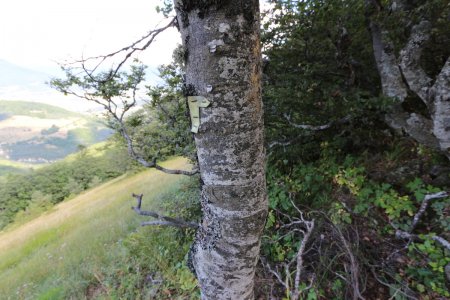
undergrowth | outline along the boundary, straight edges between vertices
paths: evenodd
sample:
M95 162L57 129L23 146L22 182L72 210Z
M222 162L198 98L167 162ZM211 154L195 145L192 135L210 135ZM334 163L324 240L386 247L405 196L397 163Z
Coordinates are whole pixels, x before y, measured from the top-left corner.
M298 271L295 261L306 230L305 224L298 223L296 227L291 226L292 218L299 215L296 207L300 208L306 219L315 221L315 227L302 258L300 288L300 299L356 299L361 296L367 299L448 299L450 295L444 269L450 262L450 252L435 237L450 239L450 196L431 200L416 226L411 224L418 213L426 195L448 190L450 183L448 163L440 157L412 143L399 145L397 139L386 147L384 153L341 154L329 144L323 143L320 150L320 158L311 162L290 162L283 159L270 161L268 172L269 204L269 214L262 246L261 277L269 278L268 287L260 289L264 297L291 299L295 276ZM414 234L414 238L402 239L397 236L398 231ZM439 174L435 173L438 167L443 171Z
M195 232L194 230L151 226L137 229L121 241L121 253L111 265L105 266L87 288L86 295L88 299L199 299L200 295L197 285L197 280L186 265L187 254ZM199 201L198 185L195 179L184 180L180 188L158 197L155 210L194 222L199 216Z

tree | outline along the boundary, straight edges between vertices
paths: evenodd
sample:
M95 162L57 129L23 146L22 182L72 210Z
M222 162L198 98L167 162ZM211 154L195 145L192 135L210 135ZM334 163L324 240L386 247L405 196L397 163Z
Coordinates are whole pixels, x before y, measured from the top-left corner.
M185 72L184 93L192 110L199 110L198 116L191 111L191 121L197 125L195 139L201 183L201 203L203 216L190 252L190 258L200 284L203 299L252 299L254 295L254 277L259 255L260 243L268 208L265 175L265 159L263 125L263 109L261 97L261 65L259 9L259 0L206 0L202 1L184 0L175 0L173 5L177 14L176 23L182 35ZM86 64L90 59L80 61L84 76L75 75L73 67L65 68L66 80L52 80L52 85L61 91L102 105L108 115L111 126L119 132L126 142L129 154L145 167L153 167L169 173L192 175L198 171L167 170L156 163L156 156L150 159L135 149L135 141L125 120L125 114L136 105L136 92L144 77L144 68L138 65L132 67L129 73L120 70L128 58L137 51L145 50L164 28L150 32L140 40L116 52L99 57L100 63L114 56L125 54L123 59L109 71L98 72L98 64L89 69ZM138 201L137 212L145 215ZM165 28L176 24L174 19ZM166 220L175 220L155 215ZM139 201L142 196L136 195Z
M191 253L193 263L201 288L203 299L253 299L255 269L258 259L261 235L265 222L267 211L265 172L265 154L263 144L263 110L261 98L261 67L259 29L259 4L257 0L199 1L177 0L175 6L179 27L182 37L186 62L186 89L189 96L202 96L212 103L209 107L201 109L199 131L195 136L200 174L203 183L201 197L203 216Z
M381 81L383 94L396 100L396 104L393 109L386 117L386 121L392 128L406 133L420 143L440 151L450 159L450 120L448 116L450 109L449 95L450 91L450 62L448 46L449 29L448 24L449 7L446 1L393 1L388 9L382 6L378 1L367 0L367 13L373 44L373 50ZM399 28L407 28L402 32L398 32Z

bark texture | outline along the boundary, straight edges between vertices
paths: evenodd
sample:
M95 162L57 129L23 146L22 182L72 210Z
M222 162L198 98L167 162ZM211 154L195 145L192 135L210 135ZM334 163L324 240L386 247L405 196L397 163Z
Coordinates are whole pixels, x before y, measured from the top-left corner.
M384 95L397 99L398 103L386 117L387 124L396 130L407 134L420 143L442 151L450 160L450 63L449 58L436 78L430 78L423 69L420 64L423 47L430 37L431 24L426 19L413 26L408 40L397 56L394 48L379 24L375 20L376 10L373 0L366 0L368 7L372 7L373 13L368 16L373 45L374 55L381 81ZM416 94L425 105L427 110L426 115L415 112L407 112L401 106L410 94ZM404 5L397 5L398 10Z
M200 109L200 126L195 138L202 184L201 202L203 213L203 218L190 254L201 289L203 299L253 299L255 268L259 257L260 241L266 218L268 208L265 178L265 155L263 143L263 112L261 96L261 60L259 30L259 5L257 0L192 1L184 0L175 0L175 7L180 31L182 36L186 62L186 96L204 96L211 102L210 106Z

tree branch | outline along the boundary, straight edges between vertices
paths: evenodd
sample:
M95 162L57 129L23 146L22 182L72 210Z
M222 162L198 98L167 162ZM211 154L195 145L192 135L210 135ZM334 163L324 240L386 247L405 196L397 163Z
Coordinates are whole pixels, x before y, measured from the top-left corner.
M353 300L359 300L357 299L365 300L365 299L361 294L359 283L360 278L359 277L359 265L357 260L355 256L351 250L351 246L349 244L347 240L344 236L342 232L338 227L338 226L333 225L333 226L339 237L344 247L344 249L348 256L350 261L350 274L351 278L350 279L351 285L353 288Z
M150 216L159 220L155 221L149 221L141 223L141 226L155 225L162 226L172 226L182 228L191 228L195 229L198 228L198 223L190 222L177 218L168 217L152 211L145 211L141 210L143 194L134 194L133 192L132 196L138 201L136 207L131 208L138 214L144 216Z
M266 266L271 274L272 273L280 284L290 293L290 299L298 300L302 292L311 288L314 281L314 276L310 281L308 286L304 289L300 289L300 282L304 267L303 265L306 246L309 241L315 225L315 221L314 219L310 221L305 220L303 213L295 204L292 200L290 201L299 215L298 217L293 217L283 214L292 222L281 225L280 229L287 228L291 228L287 234L295 232L299 232L302 233L303 237L300 243L299 249L290 262L283 264L284 270L284 281L283 276L277 267L274 271L267 262ZM293 286L290 283L292 274L290 270L291 266L294 262L296 264L295 271L295 276ZM299 228L301 225L304 229Z
M440 192L432 194L428 194L425 196L423 201L419 210L415 215L412 222L411 226L409 230L410 233L415 229L418 224L420 220L420 219L425 212L431 200L436 199L445 198L449 196L447 192L443 191Z
M428 91L431 86L432 79L427 76L425 72L420 66L420 61L423 45L430 37L431 24L427 21L423 21L413 27L410 37L406 45L400 52L400 63L399 65L402 73L410 89L418 95L427 106L429 106Z
M296 124L291 121L291 118L287 113L283 114L283 115L290 125L296 128L301 129L313 131L320 131L328 129L333 126L335 125L347 123L350 119L349 115L345 117L335 121L332 121L326 124L320 125L312 125L300 124Z
M304 219L303 214L295 205L292 201L292 203L300 215L300 219L306 228L306 233L304 230L304 235L302 240L298 251L296 257L296 271L294 283L294 289L292 297L293 300L298 300L301 292L299 288L300 284L300 280L303 268L303 258L306 246L314 229L315 224L315 220L307 221ZM312 286L312 280L310 284Z
M407 89L402 79L400 68L397 64L397 59L395 56L393 47L386 39L383 34L379 25L369 16L369 28L371 33L373 45L374 55L378 71L379 72L382 85L382 90L384 95L395 98L401 103L407 96ZM372 1L365 1L370 3Z
M135 151L132 139L128 134L126 130L125 125L120 121L119 123L121 127L119 131L122 136L125 140L127 144L127 147L129 155L143 166L147 168L154 168L158 170L168 174L179 175L193 176L200 171L197 169L191 171L174 169L168 169L156 163L156 159L155 157L151 163L145 159Z
M401 239L417 241L422 241L423 239L418 235L414 234L404 231L400 230L396 230L395 236L397 237L395 238ZM450 251L450 242L439 236L435 235L436 236L431 236L430 238L442 245L442 246Z
M156 37L161 33L167 29L171 27L175 26L176 20L174 16L169 23L165 26L153 30L149 32L138 40L129 45L118 50L105 55L91 57L74 62L73 64L81 63L83 68L87 75L92 76L99 67L108 59L118 55L118 54L125 53L124 58L120 61L116 67L111 69L110 76L105 80L109 80L114 77L129 58L133 56L137 51L143 51L147 49L153 42ZM88 70L85 65L85 62L99 60L92 70Z
M419 114L406 112L400 105L396 105L390 113L386 114L385 119L386 123L393 129L399 133L408 135L421 144L427 145L429 147L435 149L439 149L439 142L436 137L433 133L433 122Z
M418 235L411 233L415 228L420 220L420 219L426 210L431 200L436 199L442 198L449 197L449 193L443 191L432 194L427 194L424 199L419 210L415 215L412 222L411 226L408 232L402 230L396 229L395 236L398 240L399 239L418 241L424 240ZM432 239L437 242L450 251L450 242L439 236L435 235L430 237Z

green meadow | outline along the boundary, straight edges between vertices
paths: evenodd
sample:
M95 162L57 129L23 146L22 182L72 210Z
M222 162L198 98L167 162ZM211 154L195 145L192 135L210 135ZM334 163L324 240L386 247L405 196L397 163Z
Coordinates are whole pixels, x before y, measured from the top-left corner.
M173 236L181 234L174 229L142 228L139 225L146 217L137 216L131 208L135 203L130 193L144 193L143 209L162 209L168 206L165 199L180 194L179 190L187 180L181 176L165 174L154 170L149 170L133 175L125 175L85 192L74 198L61 203L42 215L22 225L9 227L0 233L0 299L105 299L128 298L134 299L147 298L152 294L166 295L168 299L172 298L170 286L166 285L150 286L146 287L144 269L142 265L153 264L155 268L167 268L161 276L168 276L177 281L189 297L184 299L195 298L196 284L182 262L188 246L188 237L185 244L171 245L176 240ZM176 158L164 163L167 168L189 168L186 159ZM171 253L168 261L162 261L157 258L159 251L164 258L165 248L174 248L179 252L178 256ZM177 259L177 266L168 265Z

